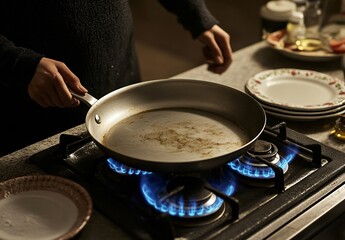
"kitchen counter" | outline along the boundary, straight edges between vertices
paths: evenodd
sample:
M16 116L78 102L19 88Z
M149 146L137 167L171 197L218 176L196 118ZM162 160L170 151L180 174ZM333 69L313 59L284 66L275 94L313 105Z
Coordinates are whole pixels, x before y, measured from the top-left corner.
M280 68L295 68L316 70L338 78L343 80L343 74L341 70L341 66L340 59L327 62L304 62L293 60L281 55L273 49L269 48L265 42L260 42L235 52L234 57L234 61L228 71L221 75L216 75L207 71L206 65L202 65L173 77L174 78L189 78L212 81L227 85L243 91L245 83L250 77L259 72L267 69ZM26 160L32 155L58 143L60 134L59 134L0 158L0 181L19 176L44 173ZM334 124L335 119L328 119L311 122L295 122L287 121L287 126L325 144L341 151L345 151L345 142L328 135ZM117 227L97 211L93 211L90 221L82 231L76 238L85 240L92 239L130 239L122 230ZM81 125L64 132L67 134L79 134L86 131L85 126ZM269 118L269 122L272 123L282 121L277 119Z
M203 80L207 80L220 83L237 89L241 91L245 91L245 83L249 78L262 71L270 69L283 68L294 68L318 71L330 75L339 79L344 79L343 73L341 70L341 59L324 62L304 62L287 58L268 46L266 42L262 41L235 52L234 57L234 61L228 70L221 75L216 75L207 71L205 65L200 66L173 77L174 78L190 78ZM288 121L270 117L268 116L269 123L274 123L284 121L287 123L287 127L291 128L327 145L337 149L341 151L345 151L345 141L339 140L329 134L333 127L336 119L333 118L314 121L304 122Z

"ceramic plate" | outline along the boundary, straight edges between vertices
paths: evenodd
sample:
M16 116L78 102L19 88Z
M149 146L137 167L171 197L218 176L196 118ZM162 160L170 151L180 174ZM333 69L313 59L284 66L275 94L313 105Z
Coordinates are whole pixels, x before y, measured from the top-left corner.
M265 103L260 102L260 103L264 109L265 110L266 110L279 113L291 115L315 116L325 114L330 114L337 113L343 110L345 110L345 105L342 105L338 107L333 108L320 111L297 111L286 109L281 108L264 104Z
M271 47L283 55L296 60L315 62L328 61L338 59L344 54L338 54L330 52L325 50L309 51L298 51L287 48L284 43L284 39L286 35L286 34L285 30L280 30L272 33L267 36L266 41L269 45Z
M330 114L318 115L293 115L275 112L267 110L264 111L269 115L280 118L285 120L298 121L311 121L328 118L337 117L345 113L345 110L342 110L338 112Z
M92 211L92 204L91 199L86 190L76 183L61 177L45 175L36 175L34 176L28 176L11 179L0 183L0 239L17 240L69 239L76 235L84 226L89 219Z
M345 103L345 86L342 81L325 74L309 70L291 69L284 68L282 69L266 70L255 75L246 82L246 89L252 96L269 105L276 106L281 108L299 111L320 111L330 109L341 106Z

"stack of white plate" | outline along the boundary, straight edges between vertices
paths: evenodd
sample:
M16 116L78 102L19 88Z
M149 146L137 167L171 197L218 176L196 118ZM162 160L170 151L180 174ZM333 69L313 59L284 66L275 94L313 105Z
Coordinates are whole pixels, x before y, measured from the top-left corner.
M308 121L326 118L336 117L345 113L345 85L343 81L323 73L310 70L293 69L283 68L263 71L255 75L247 81L246 86L247 92L260 102L267 114L280 118L288 120L301 121Z

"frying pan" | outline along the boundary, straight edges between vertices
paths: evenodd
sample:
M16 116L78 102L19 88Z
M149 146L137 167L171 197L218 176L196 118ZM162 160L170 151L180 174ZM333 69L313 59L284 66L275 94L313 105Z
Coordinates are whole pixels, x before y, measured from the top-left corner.
M87 93L83 96L72 93L72 95L90 106L85 122L88 131L96 145L109 156L128 166L144 170L161 172L182 173L206 171L220 166L235 159L247 151L263 131L266 123L266 115L260 104L250 96L240 91L221 84L206 81L190 79L160 79L137 83L116 90L98 99Z

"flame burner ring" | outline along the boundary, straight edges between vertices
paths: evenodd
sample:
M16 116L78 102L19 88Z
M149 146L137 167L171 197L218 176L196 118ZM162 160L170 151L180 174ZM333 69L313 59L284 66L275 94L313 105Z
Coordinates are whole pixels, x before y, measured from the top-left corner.
M175 224L183 226L198 226L208 224L217 220L222 217L225 211L225 207L224 200L209 190L204 187L206 180L192 176L172 176L168 179L158 174L152 174L150 175L142 176L141 190L147 202L159 211L167 213L172 217ZM224 191L227 195L231 195L235 187L231 186L227 186Z
M208 207L213 205L216 201L216 195L203 187L203 180L198 178L190 177L177 177L168 182L166 186L166 190L167 194L166 196L162 196L161 200L167 196L167 200L172 206L176 207L180 206L182 201L184 205L183 206L186 211L189 211L194 208L199 206ZM176 194L178 194L178 197L168 197Z
M242 176L252 179L270 180L275 178L275 174L272 168L259 159L263 159L273 164L278 166L282 169L284 174L288 171L288 163L292 160L292 156L285 157L281 157L278 152L278 148L272 143L262 140L257 140L251 149L248 150L246 154L235 160L229 163L230 168Z
M117 174L130 176L133 175L141 175L152 174L152 172L144 171L139 169L133 168L119 162L112 158L108 158L107 161L107 163L109 167L112 171L117 173Z

